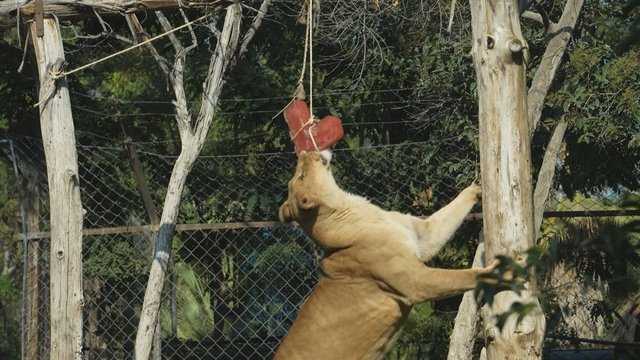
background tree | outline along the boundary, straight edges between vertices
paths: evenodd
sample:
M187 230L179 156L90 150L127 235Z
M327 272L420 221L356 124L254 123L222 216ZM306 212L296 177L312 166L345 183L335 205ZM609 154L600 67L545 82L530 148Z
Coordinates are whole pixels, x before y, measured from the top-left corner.
M192 44L186 47L182 43L174 34L169 36L175 52L174 66L170 69L155 48L150 47L151 52L168 77L174 92L175 99L174 103L181 142L181 151L175 163L169 183L160 221L160 227L155 246L154 259L152 263L136 341L136 359L148 359L157 323L161 300L161 295L167 273L173 237L181 198L187 176L202 148L211 124L222 88L224 75L228 67L236 62L235 57L242 54L246 49L268 8L270 1L265 0L250 28L242 37L240 32L242 16L241 4L234 4L227 7L224 24L217 38L217 42L203 86L203 91L199 114L196 120L192 121L183 80L187 52L197 46L195 34L192 33ZM171 24L162 13L157 12L158 19L166 33L171 30ZM214 26L211 31L216 32Z

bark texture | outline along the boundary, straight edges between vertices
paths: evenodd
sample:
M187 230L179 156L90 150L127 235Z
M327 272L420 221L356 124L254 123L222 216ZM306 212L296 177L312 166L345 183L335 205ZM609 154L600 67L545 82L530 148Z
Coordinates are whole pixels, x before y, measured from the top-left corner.
M485 246L488 264L498 255L505 255L517 258L534 244L534 224L530 145L530 130L527 112L526 79L526 63L528 59L528 48L520 28L518 5L516 1L502 0L471 0L472 26L472 52L478 85L481 171L483 190L483 211ZM545 321L536 298L526 290L519 295L513 292L505 291L497 294L491 306L484 306L481 312L486 342L487 359L541 359ZM537 309L517 323L516 316L510 316L501 330L496 327L496 315L507 312L515 302L537 305Z
M557 24L548 20L545 22L540 14L525 11L521 16L533 19L540 23L547 26L547 45L540 64L535 74L527 96L528 104L528 115L531 135L535 130L541 117L545 98L555 77L556 72L561 63L570 35L573 30L584 3L584 0L568 0L565 5L562 16ZM568 124L563 118L557 125L545 151L543 162L539 171L534 194L534 228L537 234L541 226L546 201L552 185L557 161ZM458 347L467 345L453 341L458 338L467 339L475 337L474 328L465 322L458 325L457 319L453 330L456 335L450 344L450 351L456 352ZM477 313L477 309L461 304L459 311L461 319L466 319ZM462 359L464 357L453 357Z
M455 325L450 338L450 345L447 360L467 360L472 359L472 354L478 327L478 304L477 304L474 291L469 291L464 294L460 304L459 309L454 322ZM483 259L485 258L484 247L484 242L481 240L476 250L472 267L477 268L485 266Z
M50 359L57 360L82 359L83 311L82 254L82 233L83 211L81 202L74 128L67 82L64 78L55 80L50 76L61 70L64 59L64 51L59 25L56 19L44 19L44 37L38 37L34 22L31 23L31 31L38 67L40 83L39 104L41 129L47 167L50 203L51 253L50 263L51 303L51 348Z

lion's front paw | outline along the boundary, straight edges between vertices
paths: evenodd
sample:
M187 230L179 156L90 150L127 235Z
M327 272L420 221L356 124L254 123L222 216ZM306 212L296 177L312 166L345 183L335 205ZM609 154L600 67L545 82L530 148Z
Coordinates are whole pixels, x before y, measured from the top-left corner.
M515 260L501 256L501 259L497 259L490 265L484 268L484 274L481 278L481 282L489 285L495 287L500 290L511 289L522 286L526 281L527 274L525 264L520 260Z
M482 194L482 189L479 183L480 182L474 181L472 184L465 189L465 192L468 192L473 199L477 202L481 200Z

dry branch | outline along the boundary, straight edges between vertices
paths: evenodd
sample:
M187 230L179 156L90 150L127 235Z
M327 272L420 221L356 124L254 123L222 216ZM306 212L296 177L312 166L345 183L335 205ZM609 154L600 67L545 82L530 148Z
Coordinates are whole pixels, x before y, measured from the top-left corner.
M548 43L540 64L531 84L528 94L528 113L530 132L534 133L541 116L545 98L548 92L562 59L572 32L582 8L584 0L571 0L566 3L561 17L558 23L550 23L548 29L548 33L547 37Z

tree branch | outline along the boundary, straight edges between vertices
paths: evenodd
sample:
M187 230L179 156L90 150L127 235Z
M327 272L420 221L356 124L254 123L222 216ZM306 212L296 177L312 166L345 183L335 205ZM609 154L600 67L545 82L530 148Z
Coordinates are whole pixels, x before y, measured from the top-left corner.
M169 33L172 28L172 25L164 15L162 11L155 11L155 14L164 32L168 33L170 34L168 36L176 54L180 54L184 51L184 47L178 39L174 33Z
M556 165L556 161L561 150L561 147L568 124L564 117L558 123L545 151L543 161L539 171L534 194L534 228L536 232L535 238L537 239L540 227L543 219L543 215L545 208L545 204L553 181Z
M152 42L150 42L144 45L147 49L152 55L160 67L163 72L168 76L170 72L168 66L169 61L165 58L159 54L159 53L155 48ZM131 14L129 17L130 23L137 33L143 40L147 40L151 37L144 31L138 19L136 14Z
M535 6L538 11L539 15L541 16L542 22L543 25L546 31L549 31L549 29L552 23L549 18L548 14L542 5L542 0L538 0L537 2L536 0Z
M452 28L454 15L455 11L456 4L456 0L451 0L449 15L449 19L448 23L447 32L450 33Z
M527 10L522 13L521 17L537 22L543 25L545 24L543 18L543 17L541 14L537 13Z
M188 108L186 94L184 88L184 71L186 60L186 55L187 51L175 34L171 33L169 37L174 48L175 54L173 67L171 71L168 75L174 92L175 98L173 102L176 112L175 116L179 131L180 136L183 143L187 141L192 134L191 121L191 115ZM156 11L155 13L164 31L168 33L172 28L171 24L161 11ZM189 49L194 48L191 45Z
M271 0L264 0L258 12L258 13L254 19L250 28L245 34L243 38L237 58L241 58L248 49L248 45L255 35L257 28L259 28L263 19L266 14L269 7L271 3Z
M548 31L548 44L537 71L532 81L531 87L528 92L528 108L529 128L531 135L535 131L541 116L545 98L547 94L560 64L578 17L585 0L569 0L565 5L560 21L556 24L550 24Z
M241 21L241 7L237 3L228 7L223 29L219 36L214 55L212 56L206 80L204 84L204 89L202 103L194 129L197 138L204 138L214 114L222 87L224 71L231 61L238 43Z

